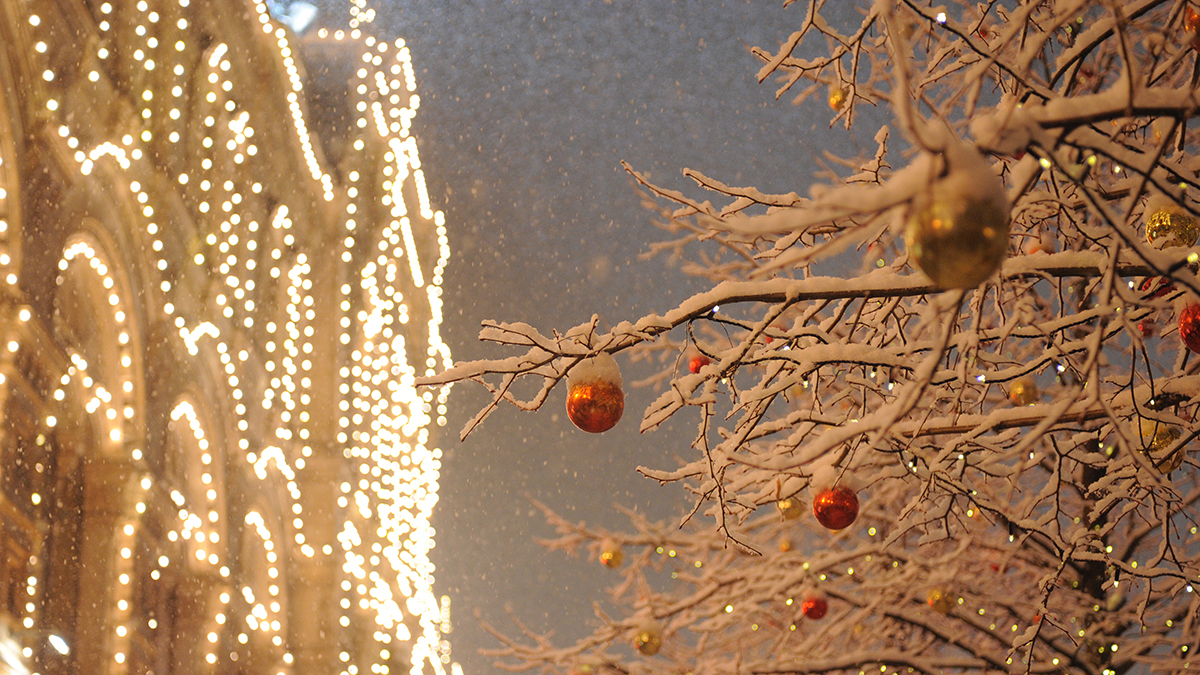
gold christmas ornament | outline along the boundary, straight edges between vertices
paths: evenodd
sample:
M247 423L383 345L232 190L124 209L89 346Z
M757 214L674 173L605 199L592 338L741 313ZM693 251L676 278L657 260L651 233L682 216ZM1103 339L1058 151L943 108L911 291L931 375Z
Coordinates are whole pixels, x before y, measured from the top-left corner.
M955 602L950 594L939 589L932 589L927 596L927 604L935 611L944 615L949 613L954 606Z
M798 519L805 512L805 507L798 497L793 496L776 502L778 510L785 520L789 521Z
M844 106L848 97L847 91L843 88L831 88L828 99L829 107L836 112L841 110Z
M602 550L599 556L599 560L602 565L608 568L613 569L619 568L622 564L624 559L623 551L620 545L613 542L606 542L602 544Z
M1027 406L1036 403L1040 398L1040 393L1036 384L1031 378L1022 378L1015 381L1010 385L1009 394L1010 401L1016 406Z
M645 625L638 629L635 635L633 643L635 648L642 654L646 656L652 656L658 653L662 643L660 631L656 625Z
M1186 445L1178 448L1173 452L1169 452L1172 445L1182 436L1182 432L1176 427L1148 418L1142 418L1139 423L1143 442L1143 452L1152 462L1155 469L1164 474L1168 474L1180 467L1186 457Z
M1146 242L1159 249L1174 247L1189 247L1195 245L1200 236L1200 226L1195 218L1173 202L1165 198L1157 198L1151 200L1147 208L1148 214L1145 222Z
M976 150L968 148L953 148L947 152L947 171L915 199L906 228L906 242L911 261L937 286L944 289L973 289L992 275L1000 266L1007 254L1010 219L1010 209L1002 183Z

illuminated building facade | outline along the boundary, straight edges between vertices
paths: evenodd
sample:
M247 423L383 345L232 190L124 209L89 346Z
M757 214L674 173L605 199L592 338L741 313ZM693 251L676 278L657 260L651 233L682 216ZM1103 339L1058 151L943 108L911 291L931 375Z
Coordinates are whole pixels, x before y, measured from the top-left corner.
M430 513L437 497L439 456L429 435L444 419L447 391L415 391L413 377L450 364L450 354L439 337L442 274L449 254L443 216L431 206L410 125L420 101L404 41L378 41L369 34L370 9L356 2L344 30L298 37L258 0L2 0L0 10L0 454L0 674L335 674L459 672L442 633L448 613L432 592ZM301 53L326 70L311 77Z

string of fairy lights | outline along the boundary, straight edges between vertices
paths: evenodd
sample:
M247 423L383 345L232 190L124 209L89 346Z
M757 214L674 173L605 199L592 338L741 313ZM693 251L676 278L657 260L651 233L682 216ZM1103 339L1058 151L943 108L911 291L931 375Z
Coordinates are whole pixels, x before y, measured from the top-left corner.
M405 644L413 672L444 672L450 650L439 629L449 628L448 604L433 595L430 516L437 497L440 450L429 446L429 425L444 425L448 390L417 392L413 378L450 365L450 352L440 338L442 277L449 254L444 215L432 210L411 125L419 104L409 51L402 41L379 41L359 29L375 17L362 0L352 2L350 30L319 35L358 46L364 55L351 89L358 118L354 150L362 154L372 133L385 149L381 168L364 161L338 186L321 165L304 114L304 85L287 30L256 0L256 21L273 46L285 79L292 131L306 170L324 202L345 202L339 339L351 361L341 369L339 439L358 479L342 483L339 503L345 513L337 555L329 544L317 550L306 533L301 477L312 454L312 378L315 326L313 263L299 247L290 206L279 203L261 224L253 214L265 187L251 177L246 164L259 154L251 113L239 107L229 45L219 41L189 63L189 0L173 0L175 7L140 0L121 17L111 1L97 6L99 35L86 79L97 83L117 57L113 43L145 78L132 77L131 94L140 128L89 146L64 119L54 87L60 76L47 64L42 74L45 107L57 136L84 177L101 170L123 181L138 210L138 226L154 255L161 313L173 323L188 354L219 360L235 430L220 448L205 429L206 412L193 400L182 400L170 411L178 451L187 456L190 485L157 486L135 437L136 356L130 288L96 239L79 234L62 253L59 279L106 290L118 347L118 370L93 377L84 353L74 352L53 398L60 405L73 393L105 430L113 449L126 453L136 469L118 515L108 653L118 674L129 666L134 632L159 629L156 619L134 626L135 556L151 490L166 488L179 516L165 537L180 546L152 561L151 580L164 579L171 565L201 571L238 584L208 605L201 658L211 667L237 645L268 643L281 675L295 660L287 641L287 606L283 575L288 556L341 559L341 625L358 633L344 641L342 674L386 673ZM157 167L147 155L152 143L177 145L192 133L200 133L199 168L171 176L202 231L183 262L168 256L164 229L156 214L170 197L151 187ZM252 507L245 513L240 574L234 575L224 512L225 486L220 454L236 450L259 481L286 485L279 514ZM207 272L211 290L205 299L185 298L173 283L190 265ZM27 578L24 628L39 629L41 585L36 571ZM27 16L37 54L47 55L51 33L38 14ZM259 334L263 348L241 347L240 332ZM10 286L18 280L7 252L0 259ZM362 213L390 213L389 221L359 223ZM53 410L42 421L47 434L58 424ZM421 260L423 247L436 249L436 262ZM269 313L274 298L282 298L278 320ZM373 627L361 626L363 612L373 617ZM0 219L0 235L9 236L7 222ZM382 179L382 192L368 189Z
M419 104L410 53L402 39L391 43L363 35L357 25L374 17L360 3L353 6L350 32L320 30L320 38L363 40L366 47L350 88L360 97L355 103L355 128L377 135L385 148L380 206L389 210L392 220L368 241L360 241L356 216L366 205L352 198L346 207L342 260L354 261L357 250L365 249L358 282L341 285L342 327L348 329L356 320L361 329L357 339L343 332L343 341L352 348L350 365L343 367L338 442L346 445L346 456L357 463L357 480L342 482L339 505L358 517L347 519L338 538L344 555L340 624L348 627L355 611L372 610L379 629L373 635L377 659L370 672L388 673L394 638L413 641L411 662L448 663L450 650L440 637L441 609L431 587L433 567L428 558L434 542L429 523L436 495L440 450L426 446L434 401L432 392L418 393L414 385L417 354L410 355L410 309L417 298L406 297L405 290L426 295L430 310L424 375L451 364L449 350L440 338L442 276L449 253L443 213L431 209L411 124ZM431 279L425 279L412 224L403 190L415 190L421 220L434 223L438 252ZM353 198L368 193L370 177L350 171L348 194ZM437 423L444 426L448 388L437 392ZM343 650L344 675L358 675L359 668ZM404 621L405 612L417 619L417 635ZM361 152L366 143L359 137L352 147Z

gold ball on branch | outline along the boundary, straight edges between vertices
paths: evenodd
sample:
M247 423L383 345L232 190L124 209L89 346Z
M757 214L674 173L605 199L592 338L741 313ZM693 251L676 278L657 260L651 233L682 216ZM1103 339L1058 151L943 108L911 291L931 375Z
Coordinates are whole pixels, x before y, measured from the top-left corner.
M1156 470L1164 474L1168 474L1180 467L1186 457L1186 445L1176 448L1172 453L1171 448L1183 434L1179 429L1171 425L1149 418L1141 418L1139 424L1143 445L1142 451L1151 461Z
M846 103L848 98L848 92L843 88L838 87L836 88L831 88L828 98L828 103L831 109L836 112L840 111Z
M798 519L804 512L805 506L797 495L776 502L777 507L784 520L790 521Z
M906 242L911 261L941 289L973 289L997 271L1007 254L1010 222L1010 208L1002 183L979 153L970 148L952 148L947 154L947 172L928 186L914 201L906 229Z
M661 632L656 624L647 624L639 628L635 634L633 644L637 651L646 656L653 656L659 652L662 644Z
M1025 406L1032 405L1040 399L1040 393L1036 384L1031 378L1022 378L1015 381L1010 385L1009 394L1010 401L1016 406Z
M624 396L619 368L611 355L602 352L594 357L585 359L572 368L568 377L568 391L566 405L568 417L579 429L592 433L602 433L616 425L623 413Z
M950 593L944 591L940 589L932 589L927 596L927 604L935 611L944 615L949 613L954 606L955 602Z
M1155 248L1188 247L1195 245L1200 236L1200 225L1194 217L1169 199L1157 196L1149 201L1145 223L1146 241Z
M622 547L618 544L609 540L605 540L601 545L601 551L599 555L599 562L604 566L611 569L619 568L623 564L624 556Z

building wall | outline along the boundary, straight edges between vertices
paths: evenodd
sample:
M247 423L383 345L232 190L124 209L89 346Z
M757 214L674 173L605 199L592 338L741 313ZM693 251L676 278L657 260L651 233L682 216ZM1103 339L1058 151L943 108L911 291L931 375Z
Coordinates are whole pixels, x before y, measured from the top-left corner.
M0 673L361 673L451 670L428 558L440 453L429 436L444 421L446 391L415 391L412 377L449 364L450 355L439 337L441 275L448 257L443 216L430 205L410 121L419 105L407 48L372 38L361 13L342 31L298 37L253 0L8 0L0 3L0 428ZM300 52L319 70L311 78Z

